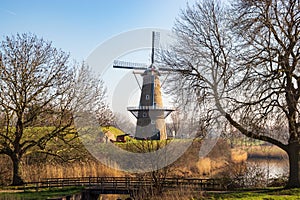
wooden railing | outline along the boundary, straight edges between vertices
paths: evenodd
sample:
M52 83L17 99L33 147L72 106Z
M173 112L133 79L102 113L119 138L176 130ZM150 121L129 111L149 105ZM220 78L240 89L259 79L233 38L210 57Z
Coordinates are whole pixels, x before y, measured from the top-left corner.
M44 179L38 182L29 182L24 184L24 189L29 188L36 188L36 190L43 188L63 187L72 186L82 186L86 188L93 188L101 190L132 190L143 187L155 187L155 184L160 184L160 186L166 188L189 187L196 189L202 190L206 190L223 189L222 182L218 179L211 179L189 178L167 178L160 180L156 182L149 178L129 177L77 177L79 178L73 177L75 178L52 178Z

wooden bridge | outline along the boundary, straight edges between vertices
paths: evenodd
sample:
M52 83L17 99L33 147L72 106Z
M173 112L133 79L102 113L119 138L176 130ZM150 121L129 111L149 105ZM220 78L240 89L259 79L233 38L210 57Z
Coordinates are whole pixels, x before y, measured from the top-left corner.
M159 186L165 189L170 189L187 188L195 190L219 190L224 188L219 179L211 179L189 178L165 178L156 182L149 178L133 177L79 177L77 178L50 178L42 180L39 182L29 182L24 185L24 189L34 189L38 190L42 188L66 187L75 186L79 186L84 187L83 191L83 195L88 197L88 199L93 199L92 195L99 196L99 194L132 194L142 189L148 188L149 189Z

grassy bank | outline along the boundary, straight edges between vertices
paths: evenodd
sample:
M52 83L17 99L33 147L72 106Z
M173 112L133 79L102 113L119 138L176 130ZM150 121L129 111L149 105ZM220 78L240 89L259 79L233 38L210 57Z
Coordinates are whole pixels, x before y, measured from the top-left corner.
M300 200L300 189L290 189L286 190L281 188L270 188L268 189L263 189L251 190L220 192L221 191L209 192L199 191L197 192L186 190L167 191L162 195L157 196L159 197L151 197L152 200L158 199L173 200L171 199L192 200L217 199L227 199L232 200L236 199L243 200L262 200L260 199L269 200L280 200L284 199L291 200ZM71 188L55 189L49 190L45 190L37 192L29 192L31 191L24 192L20 192L16 193L11 191L10 193L6 192L0 192L0 199L13 200L37 200L57 197L61 197L67 195L80 193L82 188L78 187L73 187ZM110 199L120 197L120 195L107 195L106 198Z
M248 154L248 158L253 159L287 159L287 154L283 150L276 146L272 145L273 146L253 146L251 147L247 150Z
M239 191L212 191L214 192L208 191L200 191L196 192L188 189L165 192L164 194L156 197L151 197L151 200L157 200L161 199L168 200L204 200L209 199L214 200L218 199L227 200L285 200L283 199L290 200L300 200L300 189L291 189L285 190L281 188L268 188L266 189L249 190Z
M293 200L299 200L300 198L300 189L287 189L287 190L280 188L276 189L272 188L268 189L260 189L252 191L240 191L221 193L217 193L219 192L213 193L207 193L205 197L199 199L207 199L207 197L211 199L227 199L252 200L262 200L260 199L269 200L280 200L284 199Z
M4 199L7 200L43 200L51 198L59 197L63 197L69 195L78 194L82 191L82 187L70 187L62 188L48 189L44 189L37 192L35 191L27 191L13 190L8 187L4 189L6 190L0 190L0 200Z

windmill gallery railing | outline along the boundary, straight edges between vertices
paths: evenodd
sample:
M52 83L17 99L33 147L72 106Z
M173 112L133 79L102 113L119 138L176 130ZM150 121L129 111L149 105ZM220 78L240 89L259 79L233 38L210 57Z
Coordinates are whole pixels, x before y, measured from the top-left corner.
M103 191L124 191L137 190L144 187L155 187L155 184L160 184L160 186L167 189L178 188L178 187L185 188L192 188L196 190L215 190L224 189L223 185L221 180L217 179L211 179L189 178L166 178L158 182L154 182L151 178L129 177L80 177L78 178L50 178L37 182L29 182L24 185L24 189L29 188L35 188L37 191L41 188L67 187L72 186L82 186L86 188L92 188L96 190Z

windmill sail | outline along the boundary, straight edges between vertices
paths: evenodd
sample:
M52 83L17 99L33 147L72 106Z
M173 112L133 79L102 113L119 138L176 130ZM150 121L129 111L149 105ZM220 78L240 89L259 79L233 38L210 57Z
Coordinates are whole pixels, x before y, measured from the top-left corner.
M129 62L125 61L115 60L113 64L113 67L116 68L132 69L139 70L146 70L148 66L146 64L142 63L137 63Z

